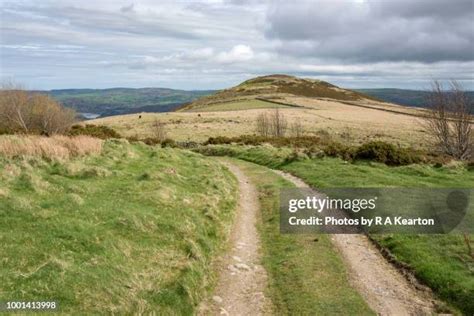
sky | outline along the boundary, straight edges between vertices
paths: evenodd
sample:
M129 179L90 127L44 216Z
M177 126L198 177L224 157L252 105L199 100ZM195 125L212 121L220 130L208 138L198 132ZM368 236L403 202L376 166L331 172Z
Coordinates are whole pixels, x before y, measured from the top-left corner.
M138 87L166 87L180 89L219 89L229 87L256 76L278 73L325 80L346 88L377 88L386 87L416 89L428 89L432 80L457 80L467 89L474 90L474 0L298 0L294 1L248 0L182 0L178 1L144 0L40 0L0 0L0 79L18 82L31 89Z

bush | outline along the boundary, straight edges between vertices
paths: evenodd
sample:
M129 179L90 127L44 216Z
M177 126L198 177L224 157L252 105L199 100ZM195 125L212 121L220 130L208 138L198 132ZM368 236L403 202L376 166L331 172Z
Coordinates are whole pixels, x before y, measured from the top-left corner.
M203 145L215 145L230 144L234 143L238 144L251 145L255 146L267 143L272 145L276 147L288 147L309 148L314 146L320 143L321 141L320 137L314 136L286 137L269 137L253 135L244 135L236 137L224 137L226 136L210 137Z
M64 107L50 96L26 91L14 84L5 84L0 87L0 129L5 130L10 133L37 134L46 135L63 134L67 132L72 124L76 121L76 112L69 108Z
M321 157L323 154L327 156L340 158L349 161L357 159L381 162L393 166L406 165L421 162L437 162L441 157L429 157L424 153L396 147L395 145L380 141L375 141L364 144L359 147L349 146L343 144L335 141L331 141L328 137L311 136L291 137L268 137L252 135L244 135L236 137L210 137L203 145L218 145L237 144L257 146L264 144L269 144L278 148L284 147L305 149L303 152L309 157Z
M0 135L7 135L14 134L14 131L9 130L5 128L1 128L0 126Z
M194 141L183 141L181 142L176 142L176 147L182 148L183 149L190 149L197 148L200 144Z
M337 157L346 160L352 160L354 157L354 148L336 142L332 142L330 143L324 147L324 153L328 156L333 157Z
M161 142L161 147L163 148L170 147L172 148L177 147L176 143L173 139L167 138L165 139Z
M100 125L86 124L85 126L81 125L74 125L68 133L68 135L72 136L85 135L94 137L102 139L117 138L121 138L121 135L111 128L106 126Z
M468 171L474 171L474 160L472 160L468 162L466 166L466 167Z
M151 137L146 138L141 140L139 139L138 138L133 140L133 142L141 141L147 145L152 146L156 145L161 144L161 141L157 138Z
M384 163L388 165L398 166L399 165L406 165L422 161L421 160L421 157L415 153L409 151L405 149L398 148L391 144L385 142L379 141L374 141L362 145L355 151L354 158L357 159L367 160L371 160Z

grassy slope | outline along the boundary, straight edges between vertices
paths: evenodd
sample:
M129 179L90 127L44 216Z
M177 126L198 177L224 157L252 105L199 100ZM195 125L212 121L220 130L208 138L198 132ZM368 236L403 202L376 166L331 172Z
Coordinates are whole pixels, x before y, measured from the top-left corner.
M202 111L206 112L211 111L225 111L246 110L250 109L273 108L281 108L286 106L254 99L247 100L241 100L229 102L220 103L206 106L206 107L202 109L190 110L190 112L197 111Z
M222 167L195 153L127 144L116 141L108 141L102 155L62 162L49 162L39 159L9 160L0 157L0 252L2 256L0 274L0 295L1 299L30 300L57 300L63 312L85 313L127 313L148 312L190 314L212 284L211 260L222 245L228 230L236 200L236 180Z
M241 167L257 187L261 206L261 221L259 227L262 236L263 262L269 274L269 294L272 299L276 314L281 315L370 315L372 312L358 293L350 286L344 264L337 252L333 248L327 235L316 236L304 235L282 235L279 231L279 204L278 196L280 188L294 186L266 168L242 161L232 161Z
M268 75L247 80L236 86L231 88L219 91L213 94L199 99L183 107L178 111L210 111L208 107L224 106L224 103L235 101L244 98L253 99L261 97L269 97L278 99L282 97L292 95L313 98L315 97L351 101L363 99L372 99L372 97L355 91L338 88L338 87L324 81L300 78L286 75Z
M275 168L282 169L299 177L312 186L317 188L338 187L450 187L472 188L474 181L474 172L461 168L434 168L430 166L416 165L397 167L389 167L381 164L361 162L353 164L337 159L329 158L289 162L285 159L291 154L291 149L275 149L271 147L249 147L245 148L234 146L217 146L207 154L222 155L227 155ZM469 256L462 235L403 235L391 234L373 236L382 246L386 247L395 255L397 259L409 265L413 270L418 278L427 284L442 298L469 315L474 314L474 260Z

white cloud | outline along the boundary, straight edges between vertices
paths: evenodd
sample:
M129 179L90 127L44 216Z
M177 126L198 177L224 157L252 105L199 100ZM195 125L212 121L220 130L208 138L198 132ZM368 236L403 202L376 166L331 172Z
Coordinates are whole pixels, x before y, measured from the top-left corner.
M245 62L250 60L254 58L255 54L250 46L240 44L233 47L230 51L224 52L219 53L216 57L216 61L219 63L232 63Z

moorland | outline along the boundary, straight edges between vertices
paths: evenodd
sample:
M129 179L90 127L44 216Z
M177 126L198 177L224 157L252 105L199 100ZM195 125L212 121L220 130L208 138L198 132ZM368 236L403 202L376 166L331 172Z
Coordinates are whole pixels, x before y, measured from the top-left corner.
M0 232L2 263L0 293L20 299L56 298L65 313L147 313L190 314L200 312L205 302L222 300L214 291L220 280L219 258L233 245L227 245L234 220L243 210L239 209L239 178L223 165L221 158L241 169L255 186L259 208L256 226L260 237L260 262L269 275L263 292L270 302L270 314L376 314L380 311L357 286L357 276L329 235L286 235L279 232L279 189L295 186L275 170L297 177L316 190L333 187L395 187L472 188L474 173L472 158L461 158L442 150L425 122L431 111L388 103L360 92L343 89L326 82L281 75L271 75L250 79L237 86L205 96L167 113L140 113L107 117L80 123L54 136L27 135L17 127L0 136L0 223L5 229ZM430 308L436 313L473 314L474 291L472 234L432 235L374 234L367 237L415 290L428 293ZM30 134L41 134L44 121L32 114Z

